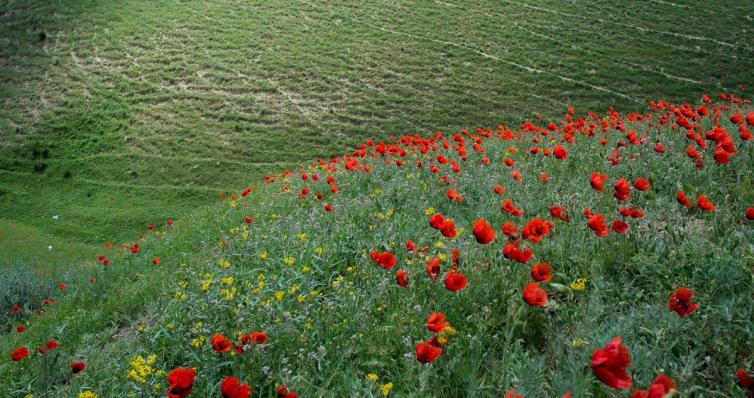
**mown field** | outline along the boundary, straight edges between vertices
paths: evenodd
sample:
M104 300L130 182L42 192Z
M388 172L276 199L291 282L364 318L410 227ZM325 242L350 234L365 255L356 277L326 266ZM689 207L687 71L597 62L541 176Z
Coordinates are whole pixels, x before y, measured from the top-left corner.
M413 132L450 131L522 120L535 114L557 116L567 104L582 110L604 111L610 103L626 110L645 110L648 99L686 100L707 93L753 85L754 43L752 37L750 1L726 2L725 6L708 3L647 1L633 3L537 1L428 2L212 1L3 1L0 7L0 217L64 238L89 242L123 241L142 231L144 224L182 215L228 189L257 181L264 171L282 169L308 159L336 155L368 138Z

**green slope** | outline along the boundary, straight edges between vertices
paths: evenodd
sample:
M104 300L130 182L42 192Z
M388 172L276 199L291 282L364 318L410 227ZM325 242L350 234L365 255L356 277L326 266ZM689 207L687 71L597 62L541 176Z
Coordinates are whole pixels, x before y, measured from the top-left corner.
M742 140L729 115L752 112L751 105L725 101L709 106L737 149L725 166L714 161L715 142L701 150L704 167L699 170L685 152L692 143L677 126L678 116L664 108L645 118L634 114L567 116L555 123L556 133L547 133L548 120L514 129L517 139L505 140L497 131L464 133L467 160L462 160L453 132L427 141L411 137L389 146L387 157L377 152L382 146L364 146L364 156L308 165L269 184L254 185L254 191L196 211L169 227L147 234L137 253L104 251L111 265L86 264L39 318L25 314L27 332L6 334L1 341L4 353L22 345L33 348L53 337L61 347L44 357L36 354L19 362L0 360L0 381L8 396L41 395L66 397L89 389L101 396L160 396L168 387L164 374L177 367L196 368L193 396L219 396L219 383L230 374L253 386L252 396L273 396L281 383L304 396L381 396L381 387L392 382L391 396L500 396L513 387L526 397L559 396L569 390L579 397L621 397L600 383L589 368L592 352L619 335L631 354L634 388L646 388L661 371L676 380L680 396L743 396L735 378L736 368L752 369L752 287L754 222L744 216L745 209L754 205L751 169L754 141ZM434 335L423 325L432 312L443 312L454 329L440 357L427 366L415 359L415 346ZM545 307L528 306L522 298L522 288L531 281L530 266L543 260L553 265L553 279L540 285L548 294ZM210 339L219 332L234 342L250 331L265 331L269 338L264 346L246 345L243 353L216 353ZM521 247L533 249L533 258L525 265L502 256L508 240L500 231L506 221L518 226ZM585 209L628 223L628 232L596 236L582 214ZM678 286L692 288L698 310L684 318L668 310L668 297ZM454 248L460 251L459 271L468 279L468 287L456 293L444 287ZM652 186L644 192L631 187L631 197L622 202L613 197L613 184L622 177L632 182L643 176ZM459 236L447 239L427 224L430 212L453 218ZM523 236L522 228L537 217L552 222L552 228L538 244ZM497 234L494 243L479 245L470 230L477 218L489 220ZM693 203L702 193L715 204L715 212L680 206L675 194L682 189ZM386 271L369 259L372 250L394 252L398 267ZM556 144L568 149L565 161L530 152L531 147L552 150ZM608 175L604 193L591 188L589 178L594 171ZM713 127L715 116L699 116L693 123L703 135ZM424 270L432 258L441 259L439 280L435 283ZM82 374L72 376L65 366L72 360L85 360L88 366ZM526 213L519 217L500 211L507 198ZM401 289L394 279L398 268L409 272L409 286ZM643 218L620 217L621 206L644 210ZM570 221L552 218L550 207L563 205ZM459 203L447 199L449 187L465 196ZM440 160L440 155L460 165L458 174ZM156 356L147 369L133 358ZM614 149L622 155L615 166L607 162ZM503 184L508 193L494 194L493 184ZM419 246L411 252L404 247L409 239ZM665 154L654 151L655 142L663 143ZM684 111L696 115L697 103ZM520 171L521 181L514 180L512 171ZM47 375L40 370L47 358Z

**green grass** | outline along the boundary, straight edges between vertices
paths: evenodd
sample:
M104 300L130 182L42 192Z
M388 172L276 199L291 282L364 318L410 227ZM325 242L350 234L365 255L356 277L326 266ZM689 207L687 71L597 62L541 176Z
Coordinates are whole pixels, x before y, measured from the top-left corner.
M0 269L24 266L40 274L50 277L57 277L66 272L75 270L82 257L93 258L97 251L93 246L64 240L56 236L22 224L4 220L0 220ZM56 223L51 218L48 223Z
M742 141L727 117L741 106L745 114L752 106L720 103L720 125L730 132L737 151L726 166L712 160L713 146L703 150L704 168L698 170L684 152L690 141L676 129L648 125L668 112L657 112L645 122L631 122L621 115L625 128L647 136L646 144L623 147L621 163L611 166L605 155L627 136L616 129L591 137L577 133L574 143L559 143L568 149L568 160L525 153L532 145L550 149L563 138L562 134L521 133L514 141L465 135L468 159L463 161L452 147L422 154L418 147L405 146L404 167L395 166L397 156L381 157L371 148L357 161L371 170L347 171L343 164L304 167L272 183L255 185L253 193L196 210L171 226L147 234L137 253L101 249L112 261L108 267L87 261L40 318L24 312L16 321L28 325L25 333L8 333L0 339L4 353L22 345L33 348L52 337L60 343L60 350L18 361L0 360L0 384L9 397L37 396L66 397L90 390L101 396L161 396L167 387L165 373L177 367L194 367L197 373L192 396L219 396L219 383L230 374L251 385L255 397L272 396L281 383L305 396L381 396L380 386L392 382L391 397L500 396L513 387L525 397L560 396L568 390L578 397L625 397L598 382L589 367L592 352L618 335L631 353L633 388L646 388L660 372L675 379L679 397L744 395L735 378L736 368L751 369L754 305L749 294L754 287L754 222L744 217L744 210L754 204L751 167L754 141ZM537 216L553 221L553 229L540 243L522 242L534 250L534 258L526 265L505 259L500 253L508 240L499 231L505 220L521 227ZM414 357L415 344L433 336L423 324L431 312L444 312L455 331L438 360L423 366ZM622 206L641 208L646 216L627 220L629 232L598 237L588 228L582 210L587 207L613 221ZM552 282L540 284L550 299L545 307L527 306L521 296L532 263L548 261L554 269ZM265 347L246 347L243 354L215 353L209 339L218 332L234 341L252 329L269 333ZM683 319L668 309L668 296L681 285L693 289L699 310ZM460 251L459 269L468 279L468 288L453 294L442 285L453 248ZM619 203L612 195L612 184L620 178L647 178L653 187L643 192L633 189L629 201ZM458 238L444 238L426 222L432 210L456 221ZM495 242L479 245L470 231L476 218L488 219L498 232ZM692 201L703 192L716 205L714 213L680 206L674 195L684 189ZM370 250L395 252L399 268L384 270L370 261ZM140 381L129 377L134 358L156 355ZM442 257L440 282L434 283L425 273L425 263ZM588 185L592 171L608 174L605 193ZM527 212L518 218L499 210L505 198ZM552 204L565 206L570 222L550 218ZM459 174L436 162L438 153L461 164ZM397 287L394 276L397 269L409 271L409 288ZM66 368L72 360L85 360L88 368L74 376ZM428 248L426 254L405 251L408 239ZM449 186L466 197L456 204L445 196ZM711 116L697 122L703 132L714 126ZM495 182L508 188L504 197L491 192ZM324 178L334 177L340 192L332 193ZM303 181L299 173L319 174L319 181ZM472 150L472 138L479 138L484 154ZM652 149L658 140L668 149L662 156ZM579 278L587 279L583 291L571 284ZM513 169L522 172L522 182L511 178ZM307 198L298 198L303 186L311 190ZM503 165L505 157L517 162L515 168ZM440 173L429 172L431 162L440 167ZM332 203L333 212L324 212L324 203ZM367 379L370 372L379 376L377 383ZM541 172L549 174L547 183L538 178Z
M469 6L460 2L315 2L161 1L2 1L0 4L0 216L69 239L101 244L103 240L125 241L143 231L144 225L179 217L231 187L243 186L272 170L279 170L309 159L339 154L366 139L410 132L448 131L517 122L536 113L554 117L568 104L580 110L604 110L609 103L630 111L643 109L648 99L684 100L741 84L753 86L754 53L747 1L727 2L723 5L651 1L634 2L486 1ZM50 229L47 221L54 210L66 221Z

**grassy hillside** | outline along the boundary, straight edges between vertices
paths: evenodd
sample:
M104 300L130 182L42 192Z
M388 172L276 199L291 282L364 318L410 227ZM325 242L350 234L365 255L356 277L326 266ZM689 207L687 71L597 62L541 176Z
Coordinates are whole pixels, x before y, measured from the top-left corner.
M100 396L161 396L170 387L165 374L176 368L195 368L192 396L220 396L220 382L231 375L250 385L254 397L273 396L281 384L303 396L501 396L513 388L524 396L628 397L600 382L607 368L594 365L602 347L618 335L630 354L630 391L647 388L660 372L674 379L678 396L744 396L735 370L752 370L754 254L754 191L752 181L754 111L750 103L728 95L714 104L697 101L681 106L658 101L649 113L568 113L561 118L536 120L484 130L402 136L388 142L371 141L345 156L329 162L313 162L228 197L126 246L100 250L109 265L93 261L65 281L39 317L25 307L7 327L26 324L24 333L11 332L0 340L6 357L0 363L0 381L7 396L72 396L89 390ZM8 357L17 347L35 348L51 338L60 348L13 362ZM436 334L427 328L428 316L441 311L451 326ZM682 286L694 292L693 298L679 301L668 297ZM427 341L443 350L435 359L422 354ZM87 368L75 376L66 366L73 361L85 361ZM253 331L266 333L266 342L243 340ZM407 272L407 287L398 285L398 271ZM490 224L494 237L477 225L480 219ZM542 273L544 261L552 267L551 280Z
M22 1L0 0L0 216L66 239L89 242L122 241L142 231L144 225L178 217L227 188L258 180L262 173L317 157L329 157L374 136L454 130L521 120L536 113L552 117L568 103L582 110L603 111L606 104L639 110L653 97L681 101L709 92L753 85L754 43L751 39L752 12L749 1L730 1L723 5L645 0L640 2L485 1L469 6L462 2L375 2L269 1L252 3L235 1ZM61 222L47 222L56 213Z

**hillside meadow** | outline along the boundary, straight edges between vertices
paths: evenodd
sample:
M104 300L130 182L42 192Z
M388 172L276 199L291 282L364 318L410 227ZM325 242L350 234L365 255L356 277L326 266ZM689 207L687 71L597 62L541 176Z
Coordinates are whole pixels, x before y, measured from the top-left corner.
M0 366L0 379L9 396L234 396L570 396L583 397L742 396L751 395L753 290L754 194L751 177L753 111L750 101L731 93L680 105L656 101L648 113L580 113L572 108L559 120L528 120L518 125L443 134L395 136L385 142L370 140L345 156L311 162L281 174L267 175L264 183L220 195L216 203L177 221L167 220L146 229L141 238L119 246L108 243L76 273L55 281L57 291L13 307L6 327L16 327L1 340L8 356Z
M440 397L754 397L754 148L752 4L747 0L725 2L544 0L367 2L281 1L0 0L0 396L5 397Z

